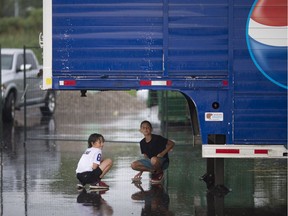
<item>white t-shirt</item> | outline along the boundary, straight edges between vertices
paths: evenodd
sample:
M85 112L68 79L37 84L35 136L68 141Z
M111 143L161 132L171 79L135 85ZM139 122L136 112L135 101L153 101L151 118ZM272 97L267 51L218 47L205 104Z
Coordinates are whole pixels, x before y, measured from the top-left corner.
M84 172L91 171L93 170L92 165L93 167L93 163L100 165L102 154L102 150L98 148L91 147L91 148L86 149L86 150L81 157L79 161L77 166L76 173L80 173Z

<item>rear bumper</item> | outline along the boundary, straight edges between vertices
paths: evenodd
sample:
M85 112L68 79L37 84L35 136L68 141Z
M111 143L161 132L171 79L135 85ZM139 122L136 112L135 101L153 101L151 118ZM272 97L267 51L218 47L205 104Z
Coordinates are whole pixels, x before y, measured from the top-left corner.
M202 145L202 157L205 158L286 158L287 160L287 155L288 151L285 147L284 145L218 145L212 145L204 144L206 145Z

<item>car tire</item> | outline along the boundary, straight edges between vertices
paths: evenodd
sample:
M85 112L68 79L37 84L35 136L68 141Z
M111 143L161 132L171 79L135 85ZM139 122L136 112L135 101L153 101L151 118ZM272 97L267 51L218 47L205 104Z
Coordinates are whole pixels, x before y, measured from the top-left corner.
M45 106L41 107L40 106L40 110L43 116L50 116L54 114L56 107L56 96L55 92L49 91L48 90L45 100Z
M2 115L4 123L5 122L12 122L14 120L15 116L15 104L16 100L15 95L13 92L10 92L7 97L5 101L4 108L3 106L3 111Z

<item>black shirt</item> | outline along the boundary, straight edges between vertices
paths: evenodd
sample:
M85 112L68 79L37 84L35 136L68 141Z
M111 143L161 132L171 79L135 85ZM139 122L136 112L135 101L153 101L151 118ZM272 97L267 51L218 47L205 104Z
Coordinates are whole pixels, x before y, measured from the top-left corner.
M166 147L168 140L168 139L163 137L159 135L152 134L152 139L148 142L147 143L144 137L140 142L140 146L141 152L142 154L146 154L148 157L150 159L155 156L156 156L163 151ZM163 156L168 159L168 153Z

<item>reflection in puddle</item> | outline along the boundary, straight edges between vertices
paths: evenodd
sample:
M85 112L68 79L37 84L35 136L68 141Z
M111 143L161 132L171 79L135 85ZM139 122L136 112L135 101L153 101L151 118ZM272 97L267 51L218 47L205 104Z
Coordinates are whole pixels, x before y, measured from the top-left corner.
M141 215L159 215L164 216L175 215L169 210L169 206L170 200L168 193L164 190L164 188L162 184L158 184L152 185L150 186L149 190L144 190L142 187L141 183L134 183L134 184L140 191L135 193L131 195L131 199L135 201L144 201L144 205L141 211Z
M87 192L86 189L83 189L80 193L77 198L77 203L82 204L80 208L80 206L78 206L81 213L81 215L104 215L108 216L113 215L113 209L102 197L102 195L106 192L104 191L91 191Z

